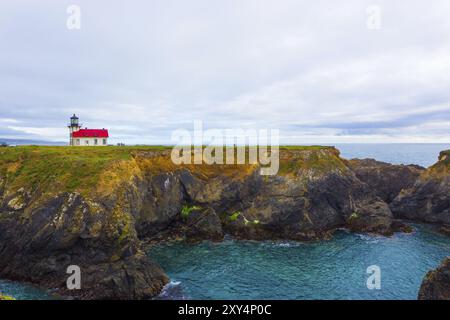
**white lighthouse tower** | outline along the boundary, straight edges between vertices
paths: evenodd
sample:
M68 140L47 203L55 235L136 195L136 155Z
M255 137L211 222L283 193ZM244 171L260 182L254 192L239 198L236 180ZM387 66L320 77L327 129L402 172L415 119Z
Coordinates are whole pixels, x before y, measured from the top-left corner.
M69 144L70 146L74 146L75 145L73 135L73 133L79 131L81 127L81 126L79 123L79 118L74 114L70 119L70 123L68 126L70 134L70 140Z

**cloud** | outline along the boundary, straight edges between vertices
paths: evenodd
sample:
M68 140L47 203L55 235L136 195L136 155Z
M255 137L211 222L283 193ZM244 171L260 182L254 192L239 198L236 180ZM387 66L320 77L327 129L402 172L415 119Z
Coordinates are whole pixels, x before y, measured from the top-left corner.
M338 2L322 0L313 2L293 0L271 1L219 1L214 3L204 0L182 1L168 0L115 2L78 0L81 11L81 31L69 31L66 27L68 1L19 1L0 4L0 105L0 137L9 136L66 141L67 137L66 125L71 114L77 113L85 126L109 128L114 142L139 143L169 143L172 130L193 129L193 120L202 120L208 128L279 128L285 143L384 142L450 142L450 21L447 17L450 5L447 0L435 0L431 6L426 0L405 1L376 1L382 10L381 31L369 30L366 26L366 8L373 3L369 1L345 0Z

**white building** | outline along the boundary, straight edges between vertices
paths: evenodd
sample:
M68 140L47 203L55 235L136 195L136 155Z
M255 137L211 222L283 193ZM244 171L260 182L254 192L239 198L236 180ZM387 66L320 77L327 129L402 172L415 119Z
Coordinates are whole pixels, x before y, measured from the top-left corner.
M107 129L87 129L89 128L81 129L79 122L79 118L74 114L70 119L70 123L68 127L70 133L70 137L69 146L107 146L108 144L109 133Z

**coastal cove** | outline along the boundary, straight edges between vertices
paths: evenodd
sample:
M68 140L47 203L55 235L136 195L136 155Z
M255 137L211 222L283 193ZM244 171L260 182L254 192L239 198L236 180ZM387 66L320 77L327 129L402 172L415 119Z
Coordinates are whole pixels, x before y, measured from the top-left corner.
M206 241L194 244L180 241L152 245L147 251L149 255L158 262L169 276L171 281L156 298L165 300L196 299L240 299L244 300L253 299L263 300L276 299L286 300L297 299L337 299L400 300L404 299L415 300L422 280L429 270L436 268L439 264L450 252L450 237L440 234L434 226L426 224L414 224L412 233L397 233L390 237L353 233L346 230L338 230L331 239L307 242L285 241L249 241L227 238L222 242L217 243ZM6 280L0 280L0 292L19 300L40 300L57 299L50 292L32 285ZM382 273L381 290L369 290L366 286L367 277L366 268L374 264L379 265Z
M204 242L197 244L178 242L156 245L149 249L149 255L159 263L172 280L166 287L157 299L229 299L256 300L274 299L289 300L334 299L395 300L416 300L422 279L429 270L436 268L450 252L450 237L440 234L430 225L414 224L412 234L398 233L389 237L353 233L339 229L331 239L309 242L279 241L237 241L228 239L220 243ZM367 277L366 268L371 265L378 265L381 269L381 290L369 290L366 285Z
M280 172L274 176L260 176L258 165L175 165L170 160L171 148L154 146L92 148L40 147L29 146L0 149L0 280L0 293L18 299L49 299L51 294L78 299L403 299L447 299L449 292L445 275L450 264L444 261L450 252L448 233L450 229L450 150L443 150L410 163L434 162L433 166L395 165L370 159L354 159L348 152L344 158L337 148L329 146L289 146L280 148ZM73 291L65 288L68 265L78 265L82 271L82 289ZM368 266L380 266L382 277L382 290L368 290L366 284ZM44 291L36 291L27 284L33 283ZM386 156L390 152L379 146Z

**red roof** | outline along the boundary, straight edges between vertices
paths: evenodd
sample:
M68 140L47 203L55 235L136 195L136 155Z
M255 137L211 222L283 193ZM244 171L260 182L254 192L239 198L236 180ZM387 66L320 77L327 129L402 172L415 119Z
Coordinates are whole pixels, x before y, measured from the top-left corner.
M106 129L81 129L73 133L73 138L108 138L109 136L108 130Z

